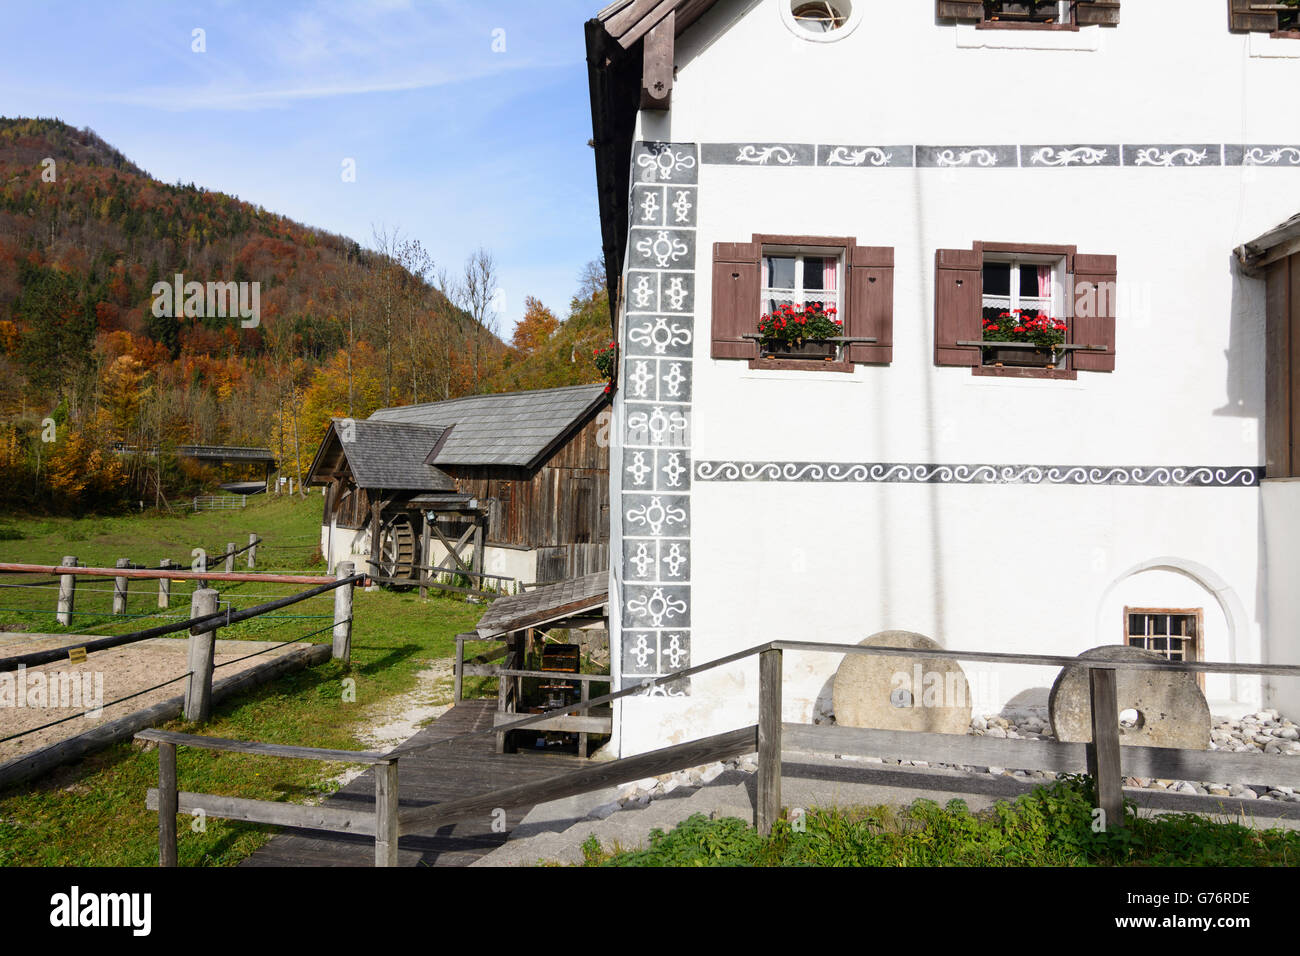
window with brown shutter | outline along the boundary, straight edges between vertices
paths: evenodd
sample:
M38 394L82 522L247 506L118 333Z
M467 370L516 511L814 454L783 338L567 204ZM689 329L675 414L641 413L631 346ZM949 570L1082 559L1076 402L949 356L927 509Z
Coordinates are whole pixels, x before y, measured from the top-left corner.
M1285 4L1260 0L1229 0L1229 24L1231 32L1264 32L1286 36L1300 36L1300 4L1289 2Z
M969 367L978 375L1074 379L1077 371L1113 371L1115 367L1115 309L1116 257L1078 254L1073 246L976 242L971 249L937 250L935 276L935 365Z
M982 27L999 28L1060 29L1075 30L1080 26L1099 25L1114 26L1120 23L1120 0L937 0L936 14L939 19L974 21Z
M755 241L748 243L716 243L714 247L712 289L712 333L711 356L716 359L752 359L758 356L756 343L742 336L754 331L760 310L759 303L760 276L759 263L761 245Z
M831 371L851 371L855 364L889 364L892 360L893 280L893 248L858 246L854 238L755 234L750 243L719 243L714 246L712 357L748 359L752 368ZM804 318L809 307L824 317L823 325L840 324L839 334L793 346L760 337L760 323L772 316L795 313Z

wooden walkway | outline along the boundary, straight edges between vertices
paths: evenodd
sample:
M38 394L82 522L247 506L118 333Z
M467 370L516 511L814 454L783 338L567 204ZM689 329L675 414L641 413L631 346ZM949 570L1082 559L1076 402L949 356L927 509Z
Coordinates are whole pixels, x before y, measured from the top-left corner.
M590 764L573 755L521 753L496 755L494 734L404 757L398 762L401 807L423 806L481 794L503 787L532 782ZM370 837L286 828L243 862L243 866L374 866L374 840ZM492 819L483 819L443 827L435 832L405 835L400 839L399 866L465 866L505 843L507 833L492 833ZM442 740L493 727L496 700L463 700L411 740L415 742ZM325 802L325 806L373 811L374 793L373 771L368 771ZM507 812L507 829L517 827L531 807L523 807Z

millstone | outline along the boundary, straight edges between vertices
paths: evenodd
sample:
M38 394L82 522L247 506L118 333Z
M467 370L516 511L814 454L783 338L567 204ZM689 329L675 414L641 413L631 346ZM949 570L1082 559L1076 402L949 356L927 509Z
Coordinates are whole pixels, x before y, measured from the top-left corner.
M1209 708L1194 674L1169 671L1144 670L1136 671L1117 670L1116 675L1116 695L1120 714L1132 710L1138 713L1137 726L1121 725L1120 744L1190 749L1207 749L1210 737L1211 718ZM1066 665L1057 677L1049 697L1050 720L1056 739L1067 742L1088 742L1092 739L1089 679L1087 669L1079 665ZM1162 656L1144 649L1121 645L1108 645L1093 648L1079 655L1080 659L1120 661L1125 660L1163 660Z
M953 660L897 655L847 654L836 673L833 684L833 704L836 723L843 726L892 730L963 734L968 733L971 715L971 702L968 684L960 664ZM890 630L877 633L862 641L860 646L877 646L935 650L942 650L940 645L924 635L902 630Z

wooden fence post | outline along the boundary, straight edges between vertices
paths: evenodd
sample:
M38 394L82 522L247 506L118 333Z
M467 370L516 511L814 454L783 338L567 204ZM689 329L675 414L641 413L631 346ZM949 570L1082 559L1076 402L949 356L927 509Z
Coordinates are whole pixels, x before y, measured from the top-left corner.
M461 703L463 688L464 650L465 639L463 635L458 634L455 639L456 643L456 654L454 662L454 703Z
M380 867L390 867L398 865L398 842L399 838L398 815L399 795L398 762L394 761L375 765L375 866Z
M208 556L206 550L199 548L195 548L192 554L197 551L198 555L192 565L192 570L199 572L206 572L208 569ZM196 591L206 589L209 582L205 579L201 578L195 580L195 587Z
M760 652L759 668L760 672L758 730L758 762L756 824L759 834L768 836L781 811L782 714L782 650L770 649Z
M250 571L255 569L255 564L256 546L259 540L256 533L249 533L249 546L247 554L247 567Z
M419 598L427 599L429 590L428 586L431 575L429 568L432 564L431 557L431 529L427 511L422 513L422 522L420 560L420 581Z
M350 645L352 629L353 599L353 584L335 588L334 595L334 617L332 658L350 662ZM356 572L353 562L339 562L336 572L336 579L341 580L351 577Z
M202 722L208 720L211 714L215 646L218 630L214 627L202 633L196 633L193 627L190 632L188 665L190 673L184 703L184 716L186 720ZM219 595L216 590L207 588L194 591L191 608L191 618L216 613Z
M1094 781L1098 807L1104 812L1103 822L1106 829L1124 826L1122 786L1122 776L1116 686L1116 672L1113 668L1089 668L1092 738L1086 748L1087 768Z
M59 625L67 626L71 624L75 608L75 592L76 576L72 574L60 574L59 579L59 588L56 607L56 618ZM69 567L76 567L78 559L74 556L64 556L62 560L62 566Z
M127 614L128 578L124 577L114 577L114 583L112 612L115 616ZM116 561L115 568L127 568L130 564L129 559L123 558Z
M159 578L158 609L167 609L170 603L171 579L164 577ZM170 559L163 559L160 563L160 568L164 570L172 569L173 563Z
M178 749L175 744L160 742L158 746L159 767L158 812L159 867L177 867L177 833L178 791L176 762Z
M232 573L234 570L234 565L235 557L234 553L236 549L234 542L228 542L226 547L225 568L225 573Z

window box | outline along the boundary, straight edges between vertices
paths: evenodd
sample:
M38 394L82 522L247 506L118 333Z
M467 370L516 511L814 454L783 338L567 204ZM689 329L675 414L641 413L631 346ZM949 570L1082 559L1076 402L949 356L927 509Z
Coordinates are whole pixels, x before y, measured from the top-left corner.
M1300 38L1300 0L1229 0L1230 31L1235 32L1260 32L1283 38Z
M1074 378L1077 371L1114 371L1116 257L1078 254L1073 246L990 243L975 243L971 249L939 250L936 254L935 365L971 367L977 375L1007 374L1022 377ZM1008 329L1003 317L1009 317L1015 327Z
M755 234L749 243L715 243L713 268L711 358L748 360L751 368L768 368L849 371L857 364L889 364L892 360L893 286L893 248L860 246L851 238ZM838 329L808 327L812 335L774 334L773 328L761 329L759 324L777 314L804 316L809 306L836 324Z
M1058 353L1051 347L1017 348L1006 343L994 346L984 346L983 351L983 365L990 366L1043 368L1056 368L1058 363Z
M818 361L833 361L838 358L839 345L835 342L820 340L809 340L800 344L782 343L760 343L761 356L782 359L800 359Z
M937 17L942 20L974 21L981 28L1076 30L1080 27L1093 25L1114 26L1120 23L1120 0L1066 0L1062 2L1055 0L937 0Z

